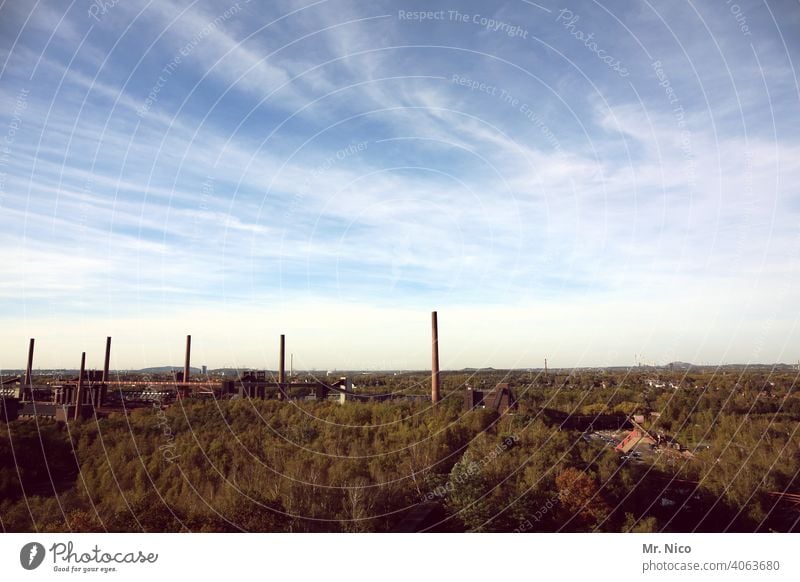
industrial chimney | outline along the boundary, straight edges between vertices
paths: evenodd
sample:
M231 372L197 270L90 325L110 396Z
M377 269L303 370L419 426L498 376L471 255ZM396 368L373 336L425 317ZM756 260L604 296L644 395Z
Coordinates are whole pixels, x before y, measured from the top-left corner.
M281 333L280 338L280 342L279 365L279 384L285 384L285 335Z
M279 385L278 398L282 400L285 396L285 335L281 333L280 338L279 361L278 379Z
M33 393L32 372L35 338L30 338L26 372L23 385L20 391L24 402L26 398L27 391L30 391L30 397L33 401Z
M440 382L439 363L438 340L438 329L437 312L433 310L432 315L432 388L431 397L432 403L436 404L440 399Z
M185 362L183 374L183 382L188 382L190 374L190 367L191 345L191 335L187 335L186 340L186 347Z
M106 348L105 353L104 366L102 380L103 383L107 383L109 380L110 353L111 347L111 340L113 339L109 336L106 341Z
M74 420L78 420L81 410L83 402L83 382L85 371L86 352L82 352L78 381L75 399L75 405Z

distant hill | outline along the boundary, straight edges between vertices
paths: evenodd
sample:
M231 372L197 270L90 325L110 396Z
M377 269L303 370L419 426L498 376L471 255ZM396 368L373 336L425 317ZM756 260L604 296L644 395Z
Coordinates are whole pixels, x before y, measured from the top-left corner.
M668 364L667 367L669 367L681 369L687 369L695 367L698 367L693 364L685 362L677 361L675 361Z

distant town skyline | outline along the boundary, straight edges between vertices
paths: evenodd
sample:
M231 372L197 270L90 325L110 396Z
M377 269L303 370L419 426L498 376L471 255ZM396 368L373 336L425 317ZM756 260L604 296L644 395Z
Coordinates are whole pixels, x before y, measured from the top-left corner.
M706 5L630 3L612 8L585 1L566 7L547 2L373 2L258 3L125 0L105 3L5 3L0 10L0 258L0 369L24 368L28 337L37 337L36 368L74 368L84 350L91 367L99 367L106 335L114 336L113 369L180 364L185 334L193 334L193 366L274 368L279 333L301 369L427 369L429 362L429 312L439 310L442 369L538 367L546 357L554 367L634 365L636 353L655 363L795 363L800 356L797 299L800 276L800 85L797 74L800 16L796 3L723 2Z

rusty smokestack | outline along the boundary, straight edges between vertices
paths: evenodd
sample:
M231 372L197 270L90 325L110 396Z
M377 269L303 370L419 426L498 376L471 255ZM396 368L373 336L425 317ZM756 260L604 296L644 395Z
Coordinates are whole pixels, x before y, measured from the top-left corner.
M278 399L282 400L286 398L285 389L285 335L281 333L280 337L279 358L278 381Z
M74 420L78 420L82 406L83 392L83 380L85 372L85 367L86 353L82 351L81 361L76 392L75 399L75 405Z
M109 336L106 341L106 346L104 364L102 380L103 383L107 383L109 380L110 353L111 349L111 344L112 338Z
M32 388L32 370L34 351L35 338L30 338L27 364L25 377L24 380L24 386L28 388Z
M279 383L284 385L285 381L285 335L281 334L280 337L279 367Z
M186 345L185 362L183 374L183 382L188 382L190 375L190 368L191 346L191 335L186 335Z
M431 319L432 323L432 388L431 397L432 403L436 404L440 399L440 380L439 361L438 338L438 327L437 312L433 310Z

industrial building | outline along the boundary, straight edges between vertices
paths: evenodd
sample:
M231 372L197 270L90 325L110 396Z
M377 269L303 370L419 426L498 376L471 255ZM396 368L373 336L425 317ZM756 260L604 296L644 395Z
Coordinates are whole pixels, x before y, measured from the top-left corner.
M498 383L493 390L485 392L477 390L467 387L464 394L464 410L467 411L477 408L485 408L499 412L501 414L511 411L516 411L518 407L515 395L508 383Z
M49 417L61 421L90 417L108 410L122 408L151 401L167 402L181 398L210 396L220 398L276 399L280 400L305 399L321 401L335 399L341 403L366 401L379 402L396 399L428 401L426 396L389 393L380 394L356 391L350 378L341 378L335 382L311 381L287 381L285 366L285 335L280 335L277 375L266 371L247 371L235 379L212 382L207 378L207 367L203 365L203 379L196 381L191 380L191 335L186 335L185 366L167 381L112 381L109 375L111 336L106 339L104 366L102 371L85 370L86 352L82 353L80 368L77 377L57 384L42 386L34 386L32 371L35 340L30 339L26 372L21 378L0 379L0 419L7 422L18 418L37 417ZM517 409L516 396L506 382L487 392L468 389L465 395L464 408L469 411L477 407L488 408L503 413ZM431 390L429 401L434 405L441 401L438 329L438 314L433 310L431 318Z

